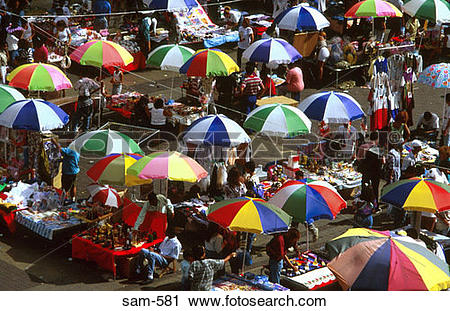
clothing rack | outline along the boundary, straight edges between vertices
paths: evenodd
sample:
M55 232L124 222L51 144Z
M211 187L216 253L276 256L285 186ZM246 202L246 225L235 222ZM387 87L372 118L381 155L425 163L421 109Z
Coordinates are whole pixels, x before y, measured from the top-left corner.
M378 51L389 50L393 49L406 48L411 47L415 47L415 44L409 44L405 45L395 46L383 47L381 48L377 47Z

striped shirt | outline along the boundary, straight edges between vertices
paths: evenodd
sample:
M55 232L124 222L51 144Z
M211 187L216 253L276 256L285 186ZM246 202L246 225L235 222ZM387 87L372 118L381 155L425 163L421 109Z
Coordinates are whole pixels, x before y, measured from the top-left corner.
M264 86L261 79L254 73L245 78L243 83L244 89L244 94L249 95L257 95L260 90L264 88Z

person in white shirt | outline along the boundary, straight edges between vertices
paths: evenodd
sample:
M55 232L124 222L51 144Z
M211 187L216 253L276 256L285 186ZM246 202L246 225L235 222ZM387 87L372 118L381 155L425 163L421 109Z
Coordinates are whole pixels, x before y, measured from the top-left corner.
M224 20L227 28L232 29L238 26L242 16L242 13L236 10L230 10L232 9L228 6L227 5L224 9Z
M241 67L242 55L245 50L249 47L254 40L254 34L252 29L247 18L244 18L242 25L242 26L239 27L239 38L237 56L237 64L240 68Z
M412 150L409 152L407 156L403 159L401 168L402 172L402 178L406 177L407 178L413 177L415 175L415 171L413 172L412 170L417 162L417 156L420 151L421 151L422 147L422 146L421 142L417 140L413 140L411 143ZM407 174L407 176L404 175ZM413 176L408 176L411 175Z
M6 38L6 42L8 46L8 50L9 56L10 66L15 66L15 60L18 56L19 55L18 50L19 49L18 45L21 35L20 31L14 31L12 32L8 32Z
M417 136L422 136L426 135L427 137L431 137L436 136L437 138L439 126L439 118L437 114L427 111L420 115L420 116L417 122L417 126L415 132L414 130L414 134L417 138Z
M173 261L178 259L182 248L181 244L173 231L170 231L165 238L158 247L158 250L153 248L147 249L142 249L139 253L138 262L136 272L139 276L140 274L145 272L145 279L142 283L142 285L152 283L155 276L155 267L165 268ZM144 268L144 259L147 259L148 265Z
M151 124L152 128L156 128L161 130L165 129L167 122L167 117L171 115L169 111L164 109L164 104L162 99L157 99L154 104L153 108L151 109L150 110L150 116Z

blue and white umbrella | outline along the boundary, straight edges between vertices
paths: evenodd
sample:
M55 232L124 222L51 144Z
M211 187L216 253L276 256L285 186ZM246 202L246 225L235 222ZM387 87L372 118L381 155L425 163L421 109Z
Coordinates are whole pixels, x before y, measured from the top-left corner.
M344 93L329 91L314 94L308 97L299 104L298 108L304 112L309 119L320 121L324 121L327 123L344 123L364 117L364 113L358 102L350 95Z
M147 4L147 5L149 9L162 10L172 11L183 10L188 10L199 5L198 4L195 0L144 0L144 3Z
M290 8L282 12L275 18L274 23L281 29L295 31L297 30L302 31L316 31L330 26L330 24L326 17L319 11L317 9L306 4L300 4L300 5Z
M15 102L6 108L0 115L0 125L10 128L17 129L22 129L36 131L45 131L60 128L67 124L69 120L69 116L60 108L52 103L37 99L28 99Z
M199 145L204 145L228 147L234 147L244 143L250 143L250 138L242 127L234 121L224 115L220 114L218 115L209 115L195 121L185 132L183 138L184 142Z
M286 64L294 62L302 58L302 57L295 47L294 47L286 41L282 39L272 39L262 39L255 42L248 47L243 53L242 57L248 61L255 62L260 62L265 63L269 65L269 67L274 66L281 64Z

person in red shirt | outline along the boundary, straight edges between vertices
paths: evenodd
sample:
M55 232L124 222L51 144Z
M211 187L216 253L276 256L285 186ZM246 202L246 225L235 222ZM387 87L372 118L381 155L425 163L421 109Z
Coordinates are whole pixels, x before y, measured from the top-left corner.
M287 255L287 250L292 246L298 254L297 243L300 238L300 232L295 228L290 228L287 232L283 234L279 234L273 237L271 241L266 245L266 251L269 258L269 281L273 283L280 283L281 271L283 267L283 262L286 262L287 265L295 271L298 271L298 268L291 263Z
M300 93L304 90L304 86L303 75L302 70L295 64L297 63L292 63L288 65L289 69L286 76L286 85L287 91L291 93L291 98L300 101Z
M36 38L34 41L34 53L33 55L35 64L36 63L47 63L48 61L48 50L43 41L44 40L40 38Z
M270 76L269 68L268 70L267 67L263 66L260 76L264 86L264 90L262 94L261 93L261 97L268 96L276 96L277 94L275 84L273 80Z

